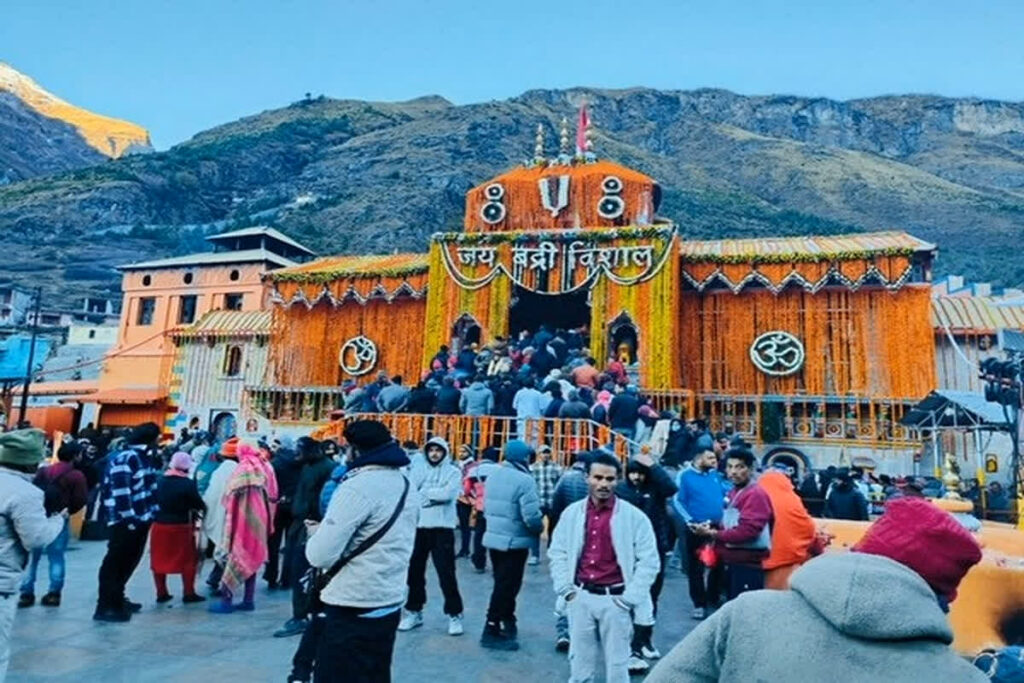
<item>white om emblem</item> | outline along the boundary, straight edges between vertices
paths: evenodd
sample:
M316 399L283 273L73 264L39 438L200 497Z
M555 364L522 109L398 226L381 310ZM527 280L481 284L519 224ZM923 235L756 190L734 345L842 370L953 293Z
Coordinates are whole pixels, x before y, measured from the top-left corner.
M375 367L377 360L377 348L374 342L365 336L360 335L346 341L342 346L339 353L339 364L344 372L353 376L359 376L368 373Z
M752 361L757 368L766 374L774 376L785 376L795 373L803 366L805 359L805 349L800 340L790 333L781 331L771 331L757 337L750 346L749 354Z

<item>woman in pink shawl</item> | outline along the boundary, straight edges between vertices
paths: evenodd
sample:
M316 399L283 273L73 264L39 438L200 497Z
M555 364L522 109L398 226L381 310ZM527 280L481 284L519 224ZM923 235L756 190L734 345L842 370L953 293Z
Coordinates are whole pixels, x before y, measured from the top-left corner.
M238 448L238 464L227 484L221 503L226 511L223 537L217 547L219 562L224 568L222 580L222 599L210 604L210 612L229 613L235 610L253 611L256 574L269 557L268 543L278 495L276 479L272 469L254 445L244 441ZM232 599L244 585L243 601L235 606Z
M597 393L595 402L591 409L591 413L593 420L601 424L608 424L608 410L613 397L611 393L605 389Z

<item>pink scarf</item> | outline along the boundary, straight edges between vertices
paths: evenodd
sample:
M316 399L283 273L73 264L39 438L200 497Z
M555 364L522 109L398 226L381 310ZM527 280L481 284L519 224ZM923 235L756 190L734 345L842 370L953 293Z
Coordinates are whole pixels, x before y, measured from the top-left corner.
M222 500L226 513L223 537L220 544L221 556L226 564L222 581L226 588L233 593L248 579L256 573L269 557L268 540L271 533L274 508L273 502L278 496L276 479L270 466L261 459L258 452L246 444L242 444L238 450L239 463L228 482Z

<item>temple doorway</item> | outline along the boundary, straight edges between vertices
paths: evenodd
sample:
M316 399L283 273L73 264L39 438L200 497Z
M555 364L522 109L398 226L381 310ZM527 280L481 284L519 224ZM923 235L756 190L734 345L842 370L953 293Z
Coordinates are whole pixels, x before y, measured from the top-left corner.
M637 327L626 313L622 313L611 323L608 329L609 339L609 355L613 356L628 367L636 365L639 359L639 341Z
M540 294L515 285L509 313L509 329L511 338L516 339L521 331L526 330L533 334L537 332L541 325L546 325L552 329L563 329L567 330L584 326L589 326L591 313L588 298L589 290L585 287L573 292L554 295Z
M468 314L463 314L456 321L452 328L451 347L452 352L456 354L462 349L473 344L479 344L481 337L481 328L477 320L472 316Z

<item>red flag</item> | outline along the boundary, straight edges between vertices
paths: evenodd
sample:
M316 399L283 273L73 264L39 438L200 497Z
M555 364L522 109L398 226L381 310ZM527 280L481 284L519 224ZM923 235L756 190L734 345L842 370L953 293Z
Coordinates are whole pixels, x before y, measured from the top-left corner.
M586 151L586 130L590 124L590 118L588 114L585 100L581 105L579 110L576 139L576 151L578 156L582 156Z

